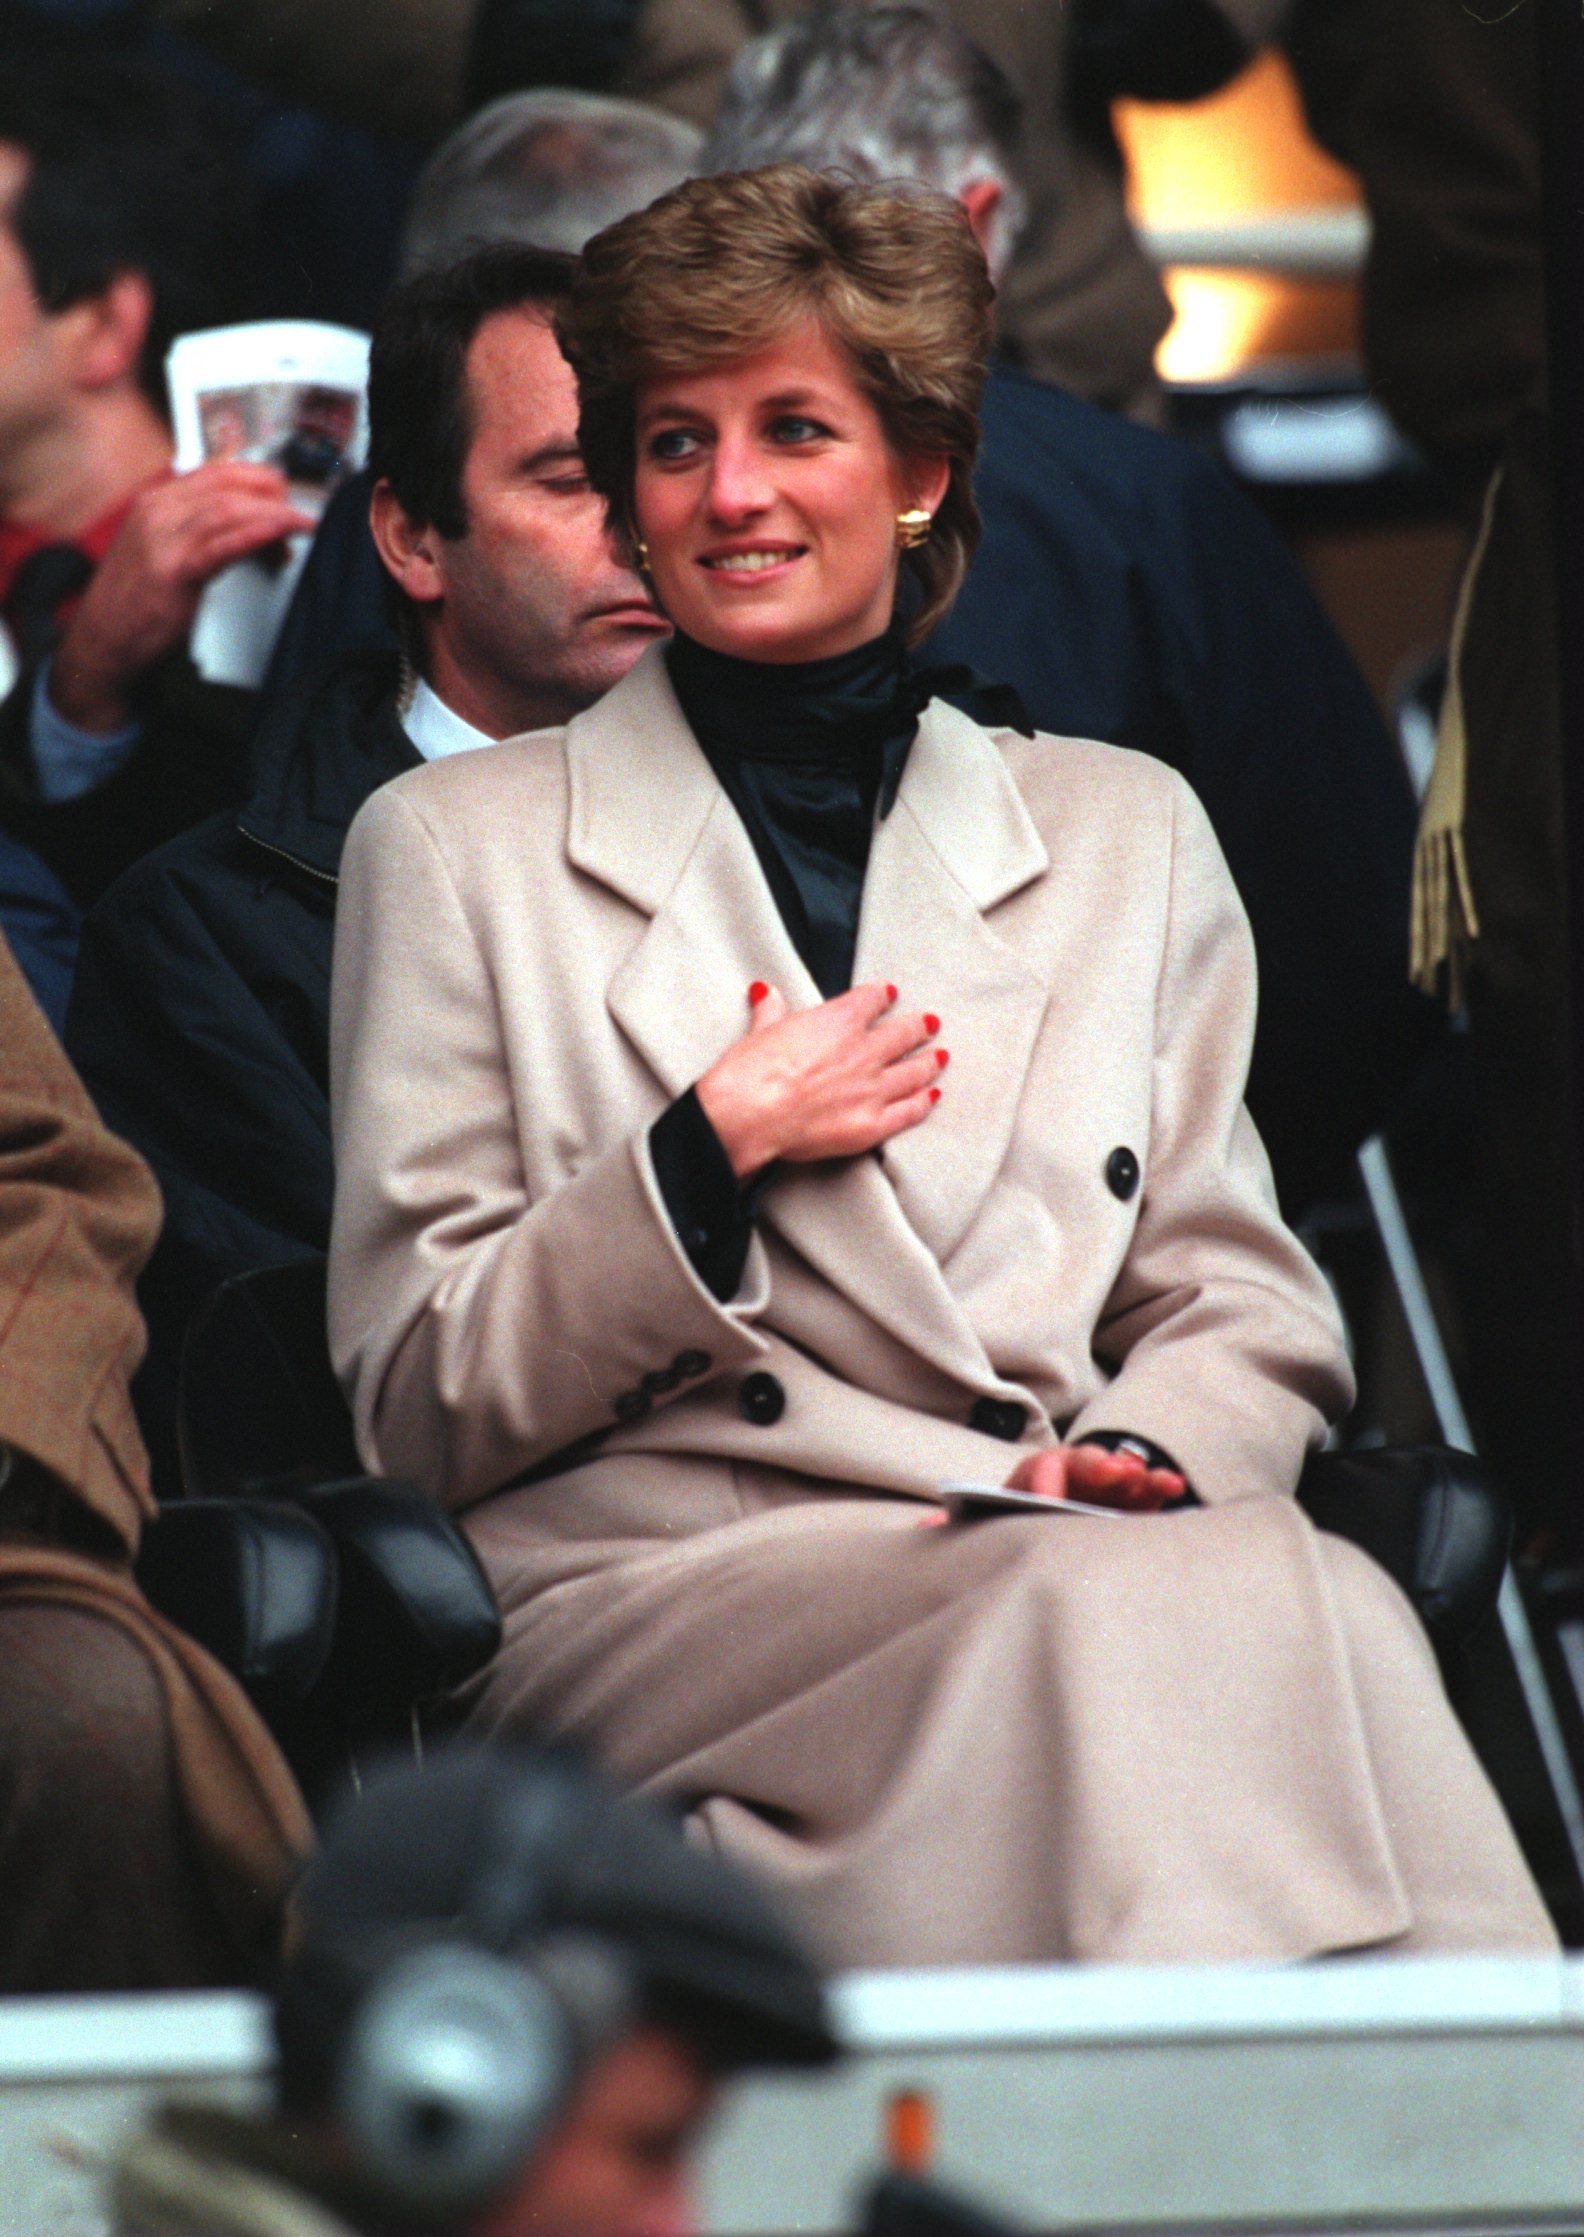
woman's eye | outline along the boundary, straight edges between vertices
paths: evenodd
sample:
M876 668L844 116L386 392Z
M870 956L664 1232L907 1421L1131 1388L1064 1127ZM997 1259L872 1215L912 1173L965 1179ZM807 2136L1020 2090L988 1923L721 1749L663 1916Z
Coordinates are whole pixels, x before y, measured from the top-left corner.
M650 457L662 461L682 459L691 456L698 447L699 439L692 431L684 428L663 429L651 437L648 448Z
M816 440L828 434L829 430L817 421L797 415L785 415L774 421L771 432L775 440L794 444Z

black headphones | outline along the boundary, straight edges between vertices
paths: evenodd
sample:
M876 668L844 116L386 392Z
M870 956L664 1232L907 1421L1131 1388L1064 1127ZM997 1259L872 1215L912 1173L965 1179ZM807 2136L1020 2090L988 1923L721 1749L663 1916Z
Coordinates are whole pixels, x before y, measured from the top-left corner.
M300 2097L302 2078L313 2077L322 2111L325 2096L359 2182L403 2215L446 2215L482 2207L502 2190L542 2143L592 2060L632 2023L640 1991L633 1964L608 1937L549 1928L543 1910L556 1865L588 1815L587 1792L574 1774L552 1763L540 1765L493 1815L465 1905L455 1921L336 1937L310 1922L303 1951L284 1982L276 2013L286 2095Z

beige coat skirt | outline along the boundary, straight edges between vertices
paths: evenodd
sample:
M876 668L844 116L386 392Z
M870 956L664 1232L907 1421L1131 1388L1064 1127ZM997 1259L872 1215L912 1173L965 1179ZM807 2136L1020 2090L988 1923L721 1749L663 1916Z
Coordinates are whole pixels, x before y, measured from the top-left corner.
M1292 1502L1266 1498L1145 1520L1011 1514L929 1528L917 1506L739 1466L732 1489L703 1500L686 1465L658 1457L606 1465L486 1503L465 1520L505 1605L506 1647L471 1711L475 1728L580 1734L628 1781L688 1801L700 1832L784 1889L827 1959L845 1966L1051 1960L1276 1960L1382 1945L1403 1951L1547 1949L1554 1939L1499 1807L1452 1717L1421 1625L1390 1579L1351 1545L1316 1532Z

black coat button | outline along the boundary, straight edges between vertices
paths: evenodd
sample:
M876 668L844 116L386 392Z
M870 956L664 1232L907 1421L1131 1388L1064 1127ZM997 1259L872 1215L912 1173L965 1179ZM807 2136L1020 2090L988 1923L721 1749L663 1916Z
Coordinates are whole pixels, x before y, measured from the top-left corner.
M695 1379L707 1373L713 1365L712 1355L701 1349L688 1349L678 1353L672 1363L675 1372L681 1379Z
M1125 1202L1132 1197L1138 1186L1140 1175L1139 1162L1134 1152L1126 1146L1119 1146L1110 1153L1105 1170L1107 1185L1118 1199Z
M646 1371L641 1380L640 1389L654 1396L668 1394L677 1388L683 1378L674 1364L667 1368Z
M748 1375L739 1387L738 1406L743 1418L751 1424L768 1427L776 1423L785 1411L786 1395L783 1386L775 1376L767 1372L760 1371Z
M969 1426L978 1432L1009 1442L1017 1442L1021 1437L1027 1424L1027 1410L1020 1402L982 1397L975 1402L969 1417Z
M612 1410L617 1421L625 1423L640 1419L651 1410L652 1401L649 1393L641 1389L621 1393L614 1402Z

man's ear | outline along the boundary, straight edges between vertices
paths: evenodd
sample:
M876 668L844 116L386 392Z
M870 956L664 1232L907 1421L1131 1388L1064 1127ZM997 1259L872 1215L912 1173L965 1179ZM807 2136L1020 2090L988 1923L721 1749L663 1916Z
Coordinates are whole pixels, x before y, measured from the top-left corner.
M95 392L136 381L154 310L152 287L145 273L130 270L116 274L98 295L84 299L55 314L57 329L64 341L71 378L79 389Z
M418 526L404 508L387 479L382 478L375 483L370 502L370 528L380 560L403 593L417 604L433 604L442 598L445 586L435 557L440 539L432 525Z
M980 176L969 179L959 190L957 198L967 217L972 231L995 277L994 237L995 221L1004 201L1004 190L1001 183L991 178Z

